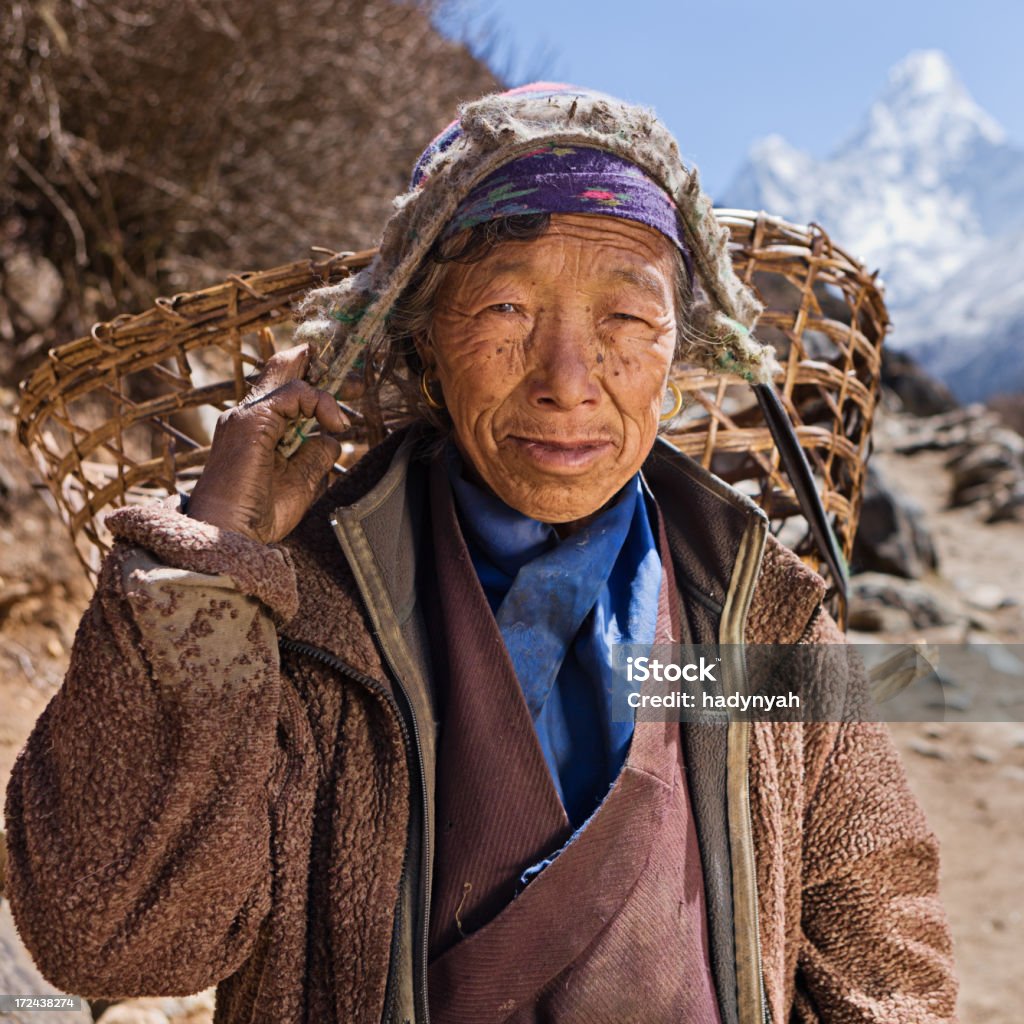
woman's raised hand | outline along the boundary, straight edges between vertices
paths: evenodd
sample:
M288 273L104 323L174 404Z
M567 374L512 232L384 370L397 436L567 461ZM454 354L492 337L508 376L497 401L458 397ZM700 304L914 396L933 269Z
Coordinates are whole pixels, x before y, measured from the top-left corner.
M188 516L231 530L268 544L282 539L295 527L326 485L326 475L340 454L340 442L327 434L343 432L350 423L332 396L302 380L309 358L308 347L304 345L276 353L267 363L245 400L219 417L207 463L188 503ZM302 416L315 418L324 434L306 440L290 458L284 458L276 448L290 421Z

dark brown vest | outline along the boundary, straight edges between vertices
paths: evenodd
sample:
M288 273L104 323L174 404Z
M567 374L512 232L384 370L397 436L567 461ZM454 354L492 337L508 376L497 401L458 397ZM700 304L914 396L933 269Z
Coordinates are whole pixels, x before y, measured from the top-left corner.
M717 1024L718 1014L709 959L702 870L685 777L678 724L637 723L624 769L583 832L516 897L518 879L523 870L561 847L573 832L548 772L519 683L461 536L450 490L442 470L434 469L431 480L431 502L437 573L433 628L443 633L446 662L437 676L446 683L438 696L442 725L437 774L437 831L430 931L429 998L433 1024L516 1024L584 1020L591 1024L620 1024L631 1021ZM676 592L669 559L662 554L666 570L659 611L658 642L678 638L679 618L670 596Z

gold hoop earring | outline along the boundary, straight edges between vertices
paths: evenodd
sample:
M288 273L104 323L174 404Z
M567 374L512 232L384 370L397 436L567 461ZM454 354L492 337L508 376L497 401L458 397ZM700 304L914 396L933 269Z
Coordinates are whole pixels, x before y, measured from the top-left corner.
M667 383L667 390L673 395L673 405L671 409L668 413L662 412L659 418L661 422L668 422L677 416L681 410L683 405L683 395L681 390L675 382L670 379Z
M430 384L433 382L428 382L427 377L427 369L421 373L420 382L420 390L427 405L434 410L441 410L445 408L444 401L438 401L433 395L430 390Z

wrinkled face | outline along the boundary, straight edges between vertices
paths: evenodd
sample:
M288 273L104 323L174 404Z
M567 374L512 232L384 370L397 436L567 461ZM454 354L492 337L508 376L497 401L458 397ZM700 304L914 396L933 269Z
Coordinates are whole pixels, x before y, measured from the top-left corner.
M430 342L419 345L422 359L437 380L453 422L455 443L480 480L507 504L536 520L573 525L601 509L639 469L655 440L666 382L676 343L674 288L676 258L673 244L655 230L635 222L600 215L552 215L550 229L536 240L501 243L477 263L453 264L437 296Z

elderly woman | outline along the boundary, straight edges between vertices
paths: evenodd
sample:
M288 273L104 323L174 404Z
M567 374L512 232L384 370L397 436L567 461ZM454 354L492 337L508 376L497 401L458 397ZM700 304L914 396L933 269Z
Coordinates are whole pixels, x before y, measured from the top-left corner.
M952 1021L955 1001L949 935L937 897L937 850L883 727L868 724L622 723L610 707L613 643L833 643L843 638L822 606L823 581L768 533L765 516L741 495L657 438L659 423L679 410L668 376L677 358L769 380L773 360L749 335L758 304L732 273L722 231L666 130L647 112L577 89L538 86L478 100L427 150L367 272L312 296L299 347L272 358L250 397L220 420L208 464L186 508L124 509L107 520L118 540L78 634L66 683L41 717L14 771L8 801L11 906L25 941L53 983L93 997L192 992L217 983L218 1022L613 1022ZM356 360L407 395L418 416L322 493L347 418L329 393ZM288 459L278 447L298 418L305 443Z

